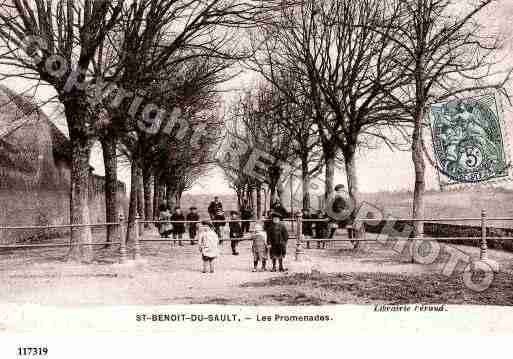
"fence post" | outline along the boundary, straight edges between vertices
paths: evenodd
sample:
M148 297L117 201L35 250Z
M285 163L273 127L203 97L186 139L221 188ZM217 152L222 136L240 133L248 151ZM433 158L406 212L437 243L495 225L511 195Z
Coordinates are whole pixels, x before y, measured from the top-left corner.
M140 259L140 222L139 224L141 217L138 213L135 218L134 229L134 260L136 260Z
M487 254L487 248L488 250L487 243L487 235L486 214L486 210L482 208L481 215L481 233L480 254L480 260L486 260L488 259Z
M120 263L126 263L127 259L127 255L126 238L126 229L127 231L124 215L125 214L121 213L119 215L119 226L120 244L120 248L119 252L120 256Z
M481 232L480 255L480 259L475 263L483 263L488 266L484 268L490 268L493 272L498 273L500 269L500 264L496 261L488 258L488 254L487 249L488 251L487 238L487 217L486 210L482 208L481 215Z
M415 263L415 250L417 249L416 246L418 242L422 242L424 237L424 233L422 232L418 232L416 236L412 239L410 246L410 250L409 250L411 257L411 263Z
M296 216L296 245L295 260L298 261L302 261L304 256L304 252L302 248L303 237L302 236L302 213L298 212Z

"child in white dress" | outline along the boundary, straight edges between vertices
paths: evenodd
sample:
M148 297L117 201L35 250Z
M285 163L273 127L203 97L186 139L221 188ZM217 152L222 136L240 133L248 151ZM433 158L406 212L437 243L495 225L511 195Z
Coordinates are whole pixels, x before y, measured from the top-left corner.
M199 227L198 239L199 249L202 256L203 268L202 272L207 274L207 265L209 265L210 273L214 273L214 261L219 255L219 238L215 232L208 224L202 223Z

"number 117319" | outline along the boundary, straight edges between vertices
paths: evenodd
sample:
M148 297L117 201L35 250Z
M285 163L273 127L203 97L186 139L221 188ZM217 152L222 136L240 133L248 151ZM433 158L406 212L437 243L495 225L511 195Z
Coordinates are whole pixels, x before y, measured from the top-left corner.
M37 347L18 347L17 350L17 355L22 357L25 356L46 356L48 353L48 347L39 346Z

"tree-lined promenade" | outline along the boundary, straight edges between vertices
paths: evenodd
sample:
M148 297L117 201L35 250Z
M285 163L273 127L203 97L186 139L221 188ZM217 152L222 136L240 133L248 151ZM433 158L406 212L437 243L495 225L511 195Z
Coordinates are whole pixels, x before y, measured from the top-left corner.
M180 203L181 195L214 165L220 166L237 194L240 208L246 199L260 217L263 203L274 203L286 191L282 183L293 175L299 175L302 183L302 208L310 208L311 181L322 173L326 201L332 196L336 161L343 163L349 195L355 203L359 203L356 152L382 144L392 148L411 151L415 171L413 217L422 219L425 169L422 141L427 107L429 103L492 90L502 90L510 75L496 59L501 46L500 38L484 33L477 16L494 0L484 0L454 12L455 0L268 0L154 0L124 1L86 0L79 3L69 0L3 0L0 9L0 63L3 69L2 78L20 78L28 84L25 94L34 94L43 85L52 89L54 101L62 106L71 142L71 200L70 223L89 223L88 194L89 159L93 143L101 142L105 169L106 222L117 221L116 188L119 162L127 160L132 171L128 220L133 225L137 213L150 220L158 217L158 205L165 201L172 207ZM222 85L236 77L241 66L257 76L257 86L242 93L238 101L222 106ZM89 228L73 229L70 261L90 261L92 254L90 247L78 245L92 242ZM422 222L416 222L416 233L422 233ZM247 166L257 160L260 167Z

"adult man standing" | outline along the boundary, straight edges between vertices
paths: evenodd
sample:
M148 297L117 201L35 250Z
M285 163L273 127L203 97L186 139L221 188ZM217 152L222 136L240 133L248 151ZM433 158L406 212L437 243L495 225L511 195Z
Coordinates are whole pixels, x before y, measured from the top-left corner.
M198 222L200 218L198 213L197 212L197 208L193 206L193 207L190 208L190 212L187 215L186 220L192 222L188 224L189 234L190 241L191 245L194 245L197 232L197 227L198 229L199 222Z
M250 224L249 220L253 218L253 211L251 207L250 207L247 199L244 199L241 208L241 220L243 220L241 226L242 224L242 232L244 233L248 233L250 229Z
M282 217L280 218L285 218L288 216L288 212L287 211L283 206L279 198L276 198L275 202L272 204L271 209L273 212L278 214Z
M223 208L222 204L217 196L215 196L214 199L210 204L208 208L208 212L212 221L224 221L225 219ZM225 225L225 222L215 222L213 223L214 229L220 240L220 243L222 243L222 240L220 227Z
M183 234L185 231L185 217L182 212L180 207L176 207L174 212L171 217L172 224L173 228L172 232L173 234L173 239L178 239L178 245L182 247L182 243L181 239L183 238Z
M215 196L214 199L215 200L211 202L208 208L208 212L210 216L211 220L214 220L216 216L217 215L221 212L223 212L223 208L222 204L219 200L218 196Z

